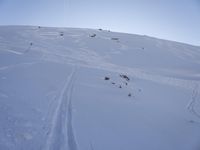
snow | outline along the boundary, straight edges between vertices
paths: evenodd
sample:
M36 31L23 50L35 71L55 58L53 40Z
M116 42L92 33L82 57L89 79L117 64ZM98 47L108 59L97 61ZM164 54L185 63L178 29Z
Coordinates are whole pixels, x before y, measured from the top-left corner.
M181 43L163 40L146 36L119 33L103 30L67 28L54 28L31 26L0 26L0 149L5 150L93 150L131 150L135 149L142 150L198 150L200 146L200 52L200 47ZM129 81L119 75L125 75L129 77ZM109 80L104 79L109 76ZM90 37L95 34L96 36Z

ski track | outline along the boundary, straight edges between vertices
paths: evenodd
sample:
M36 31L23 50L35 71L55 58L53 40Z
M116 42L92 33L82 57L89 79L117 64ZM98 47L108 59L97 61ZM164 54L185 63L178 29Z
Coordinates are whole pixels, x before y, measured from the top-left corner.
M75 68L69 76L63 87L59 96L57 99L58 101L54 114L52 118L51 124L51 128L49 132L49 134L47 134L47 141L44 149L47 150L77 150L77 145L73 129L72 118L72 94L75 77L75 73L76 71Z
M23 52L19 52L14 50L9 49L3 50L5 49L1 50L3 49L0 50L4 51L18 55L23 55L24 53Z
M191 100L188 105L187 107L188 111L198 118L200 119L200 114L195 110L195 106L198 100L197 98L198 94L198 91L199 85L196 85L192 92L192 95Z
M72 83L71 88L70 88L67 96L68 96L69 103L68 106L67 121L67 125L68 129L67 127L68 139L68 145L70 150L75 150L79 149L77 147L76 139L75 139L73 127L72 122L73 117L72 114L72 99L73 87L74 83ZM71 81L74 82L74 80Z

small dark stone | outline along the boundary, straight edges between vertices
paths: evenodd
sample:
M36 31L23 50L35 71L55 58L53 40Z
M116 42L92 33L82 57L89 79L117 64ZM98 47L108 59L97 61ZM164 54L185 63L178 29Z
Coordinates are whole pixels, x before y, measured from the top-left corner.
M92 35L89 36L91 37L96 37L96 34L92 34Z
M61 31L60 36L64 36L64 32L63 34Z
M129 93L128 96L131 97L131 93Z
M189 120L189 123L195 123L195 121L193 120Z
M115 40L118 41L120 39L118 38L111 38L111 40Z
M113 85L116 83L112 82Z
M122 88L121 84L119 87L120 88Z
M111 79L108 77L103 78L106 80L107 80Z

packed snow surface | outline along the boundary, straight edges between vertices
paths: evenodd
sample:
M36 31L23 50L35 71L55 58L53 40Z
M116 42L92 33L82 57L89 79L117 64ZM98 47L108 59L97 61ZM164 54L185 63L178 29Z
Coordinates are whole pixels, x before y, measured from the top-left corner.
M200 150L200 47L181 43L163 40L145 36L117 33L104 30L65 28L52 28L32 26L0 26L0 150Z

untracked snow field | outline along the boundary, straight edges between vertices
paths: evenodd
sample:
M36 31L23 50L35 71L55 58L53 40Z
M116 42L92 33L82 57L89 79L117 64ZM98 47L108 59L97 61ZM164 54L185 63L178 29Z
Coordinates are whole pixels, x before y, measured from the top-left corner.
M186 44L137 35L112 32L105 30L96 29L53 28L34 26L0 26L0 150L200 150L200 47Z

